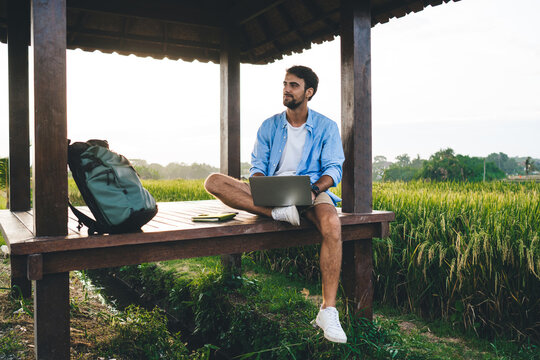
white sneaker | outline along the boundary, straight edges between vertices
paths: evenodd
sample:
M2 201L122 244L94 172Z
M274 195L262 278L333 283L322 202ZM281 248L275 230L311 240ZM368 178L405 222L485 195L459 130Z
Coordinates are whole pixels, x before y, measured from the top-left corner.
M324 337L332 342L343 343L347 343L347 337L340 324L338 310L334 307L326 307L325 309L321 309L318 314L313 324L314 327L320 327L324 332Z
M276 207L272 209L272 217L274 220L283 221L287 222L295 226L300 226L300 219L298 211L295 205L285 207Z

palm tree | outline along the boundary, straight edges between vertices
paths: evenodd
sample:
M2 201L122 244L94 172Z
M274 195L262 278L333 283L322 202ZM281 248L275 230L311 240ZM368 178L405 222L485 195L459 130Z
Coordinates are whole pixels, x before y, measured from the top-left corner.
M526 160L525 163L525 170L527 175L529 175L529 171L533 170L532 169L532 159L529 155Z

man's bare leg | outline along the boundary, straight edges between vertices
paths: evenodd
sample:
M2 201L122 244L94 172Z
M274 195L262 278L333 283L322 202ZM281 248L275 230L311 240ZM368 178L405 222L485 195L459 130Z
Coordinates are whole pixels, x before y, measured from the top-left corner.
M341 268L342 256L341 225L337 212L334 206L327 204L319 204L305 212L306 217L316 225L323 238L320 256L320 266L322 278L322 289L323 301L322 308L331 307L336 307L336 298Z
M236 209L247 211L254 214L272 217L272 207L262 207L254 205L250 190L249 185L232 177L218 173L214 173L209 175L204 184L206 190L220 200L226 205Z

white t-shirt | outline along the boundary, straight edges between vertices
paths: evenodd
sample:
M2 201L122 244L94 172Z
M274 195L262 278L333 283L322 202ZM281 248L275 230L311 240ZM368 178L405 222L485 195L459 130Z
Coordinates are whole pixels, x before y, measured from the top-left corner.
M287 123L287 140L275 173L276 176L295 175L301 159L306 137L307 131L305 123L299 127L294 127Z

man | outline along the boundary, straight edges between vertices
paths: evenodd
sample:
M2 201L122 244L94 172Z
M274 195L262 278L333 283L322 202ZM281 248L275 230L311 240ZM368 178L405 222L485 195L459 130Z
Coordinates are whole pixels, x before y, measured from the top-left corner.
M342 259L341 224L334 205L342 199L327 191L331 187L336 186L341 180L344 157L341 140L336 123L324 116L308 108L307 104L316 93L318 85L318 77L310 68L302 66L293 66L287 70L283 85L283 104L288 108L283 113L275 115L264 121L258 131L252 155L251 176L309 175L311 179L313 206L303 210L302 215L315 224L323 238L320 256L320 263L322 278L323 302L314 324L324 329L324 335L329 341L345 343L347 339L339 321L338 313L335 307ZM279 207L274 208L254 206L249 185L231 177L221 174L211 174L205 181L205 189L230 207L288 222L297 227L301 222L297 206Z

